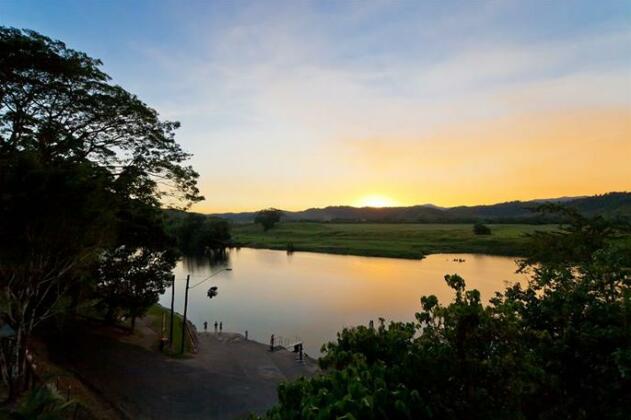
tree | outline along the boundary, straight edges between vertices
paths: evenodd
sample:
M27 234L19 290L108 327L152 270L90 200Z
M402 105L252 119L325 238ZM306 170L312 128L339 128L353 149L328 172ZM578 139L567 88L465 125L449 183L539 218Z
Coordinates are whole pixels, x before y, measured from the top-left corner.
M146 248L130 248L123 245L113 250L107 251L102 257L102 261L98 270L98 278L96 294L100 297L102 303L107 309L107 319L112 320L121 312L124 316L131 318L131 331L135 329L136 318L144 315L149 308L158 301L160 294L164 293L166 285L170 282L176 259L174 254L170 254L166 251L157 251Z
M264 231L267 231L275 226L275 224L279 222L283 213L282 211L274 208L262 210L257 213L255 217L254 222L262 225Z
M524 260L523 265L529 267L541 262L549 266L559 266L564 267L575 266L589 263L595 252L606 247L612 242L618 240L629 231L629 225L627 221L609 220L600 216L588 217L584 216L575 209L556 204L549 203L535 208L539 213L557 218L561 221L558 230L551 232L537 231L529 235L530 241L530 251L528 257Z
M562 232L536 234L531 239L531 254L521 267L532 271L532 277L526 287L516 284L495 295L485 307L477 290L466 290L464 279L454 274L444 278L454 292L454 301L444 307L435 296L424 296L415 323L382 323L377 329L363 326L342 330L335 343L324 345L320 365L324 370L322 375L279 386L279 404L267 413L268 418L286 419L335 418L626 418L631 409L631 303L631 253L614 240L614 227L604 229L602 218L571 218ZM558 242L563 244L568 261L548 260L539 257L558 249Z
M491 233L491 229L486 225L480 222L474 224L473 229L474 234L479 235L490 235Z
M0 314L16 332L16 341L0 348L0 372L9 389L11 398L17 396L21 389L26 360L25 350L32 330L43 322L68 306L68 292L83 280L102 249L113 241L113 233L109 228L115 217L109 206L112 196L104 187L108 182L109 175L96 169L89 163L63 163L53 166L44 165L29 153L0 161L0 267Z
M190 167L182 165L189 157L174 140L174 131L180 123L160 120L156 112L123 88L109 83L109 76L99 69L101 62L36 32L0 27L0 93L0 155L5 156L24 151L36 152L42 162L53 163L63 159L91 162L125 181L139 199L152 200L159 198L177 200L185 205L202 199L196 186L197 173Z
M26 344L34 327L63 308L69 297L68 291L90 277L88 271L104 250L118 248L126 235L119 220L124 218L135 202L156 210L161 204L185 208L201 198L196 186L197 174L185 162L189 157L174 140L174 133L179 123L160 120L156 111L119 86L110 84L108 76L99 69L101 62L36 32L0 27L0 170L1 198L0 220L0 268L1 314L18 333L14 345L3 348L0 370L14 397L22 388ZM141 238L142 228L135 233Z
M169 212L167 222L167 230L176 240L177 246L181 253L188 256L196 255L200 255L211 251L225 248L230 243L230 227L227 221L195 213Z

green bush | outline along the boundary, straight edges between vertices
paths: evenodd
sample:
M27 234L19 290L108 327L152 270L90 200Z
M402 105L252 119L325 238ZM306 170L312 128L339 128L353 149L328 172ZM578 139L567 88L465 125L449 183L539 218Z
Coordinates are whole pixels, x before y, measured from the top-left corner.
M516 284L495 295L487 306L482 305L478 290L467 290L463 279L457 275L446 275L445 280L454 291L454 302L443 306L435 296L422 296L415 322L382 324L375 328L361 326L342 330L335 343L325 345L320 363L323 373L316 377L282 385L279 389L279 404L267 413L267 417L277 419L350 418L627 418L631 410L631 254L604 237L599 246L586 253L570 253L582 257L570 262L536 263L532 260L522 265L522 270L531 270L531 280L526 287ZM565 247L584 250L604 232L593 228L594 220L581 219L560 232L535 235L533 249L540 253L546 244L562 240Z
M35 388L22 396L14 410L0 411L0 418L23 420L39 419L44 420L60 420L70 418L72 413L71 410L75 408L76 402L72 400L66 401L59 393L56 389L49 385Z
M474 234L479 235L490 235L491 233L491 229L486 225L481 223L478 223L474 224L473 229Z

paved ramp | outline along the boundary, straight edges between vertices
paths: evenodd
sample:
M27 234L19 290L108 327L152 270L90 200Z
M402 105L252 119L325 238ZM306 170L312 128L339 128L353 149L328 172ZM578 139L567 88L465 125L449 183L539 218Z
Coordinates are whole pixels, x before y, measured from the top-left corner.
M73 351L68 354L68 362L78 373L107 399L121 408L132 419L190 419L213 418L219 419L241 417L251 413L263 413L277 402L276 387L281 381L314 374L317 370L315 361L308 359L302 364L297 362L295 354L285 350L270 353L266 345L252 341L246 341L241 335L229 333L201 333L199 353L190 359L172 359L154 351L100 334L93 334L75 345Z

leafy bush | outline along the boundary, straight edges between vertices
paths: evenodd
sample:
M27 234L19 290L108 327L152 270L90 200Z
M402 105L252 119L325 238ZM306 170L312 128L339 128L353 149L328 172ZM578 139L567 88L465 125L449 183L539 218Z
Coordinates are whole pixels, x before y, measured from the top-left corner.
M416 314L416 322L382 324L376 328L362 326L343 330L335 342L323 347L324 356L319 360L324 373L313 378L284 384L279 387L279 404L267 413L267 417L276 419L325 418L628 418L631 408L631 255L604 238L600 246L590 252L571 262L553 264L524 262L521 269L530 271L532 278L527 286L516 284L495 295L487 306L482 305L478 290L467 290L463 279L457 275L446 275L445 280L454 291L455 300L447 306L440 304L435 296L421 297L421 311ZM574 235L575 225L557 233L535 235L533 249L538 251L560 237L567 248L584 249L595 240L589 233L602 234L599 229L581 229L582 235ZM586 227L595 221L582 218L576 221Z
M73 400L67 401L61 396L57 390L50 386L40 386L24 394L14 411L0 411L0 418L20 420L34 419L59 420L70 418L71 411L77 403Z
M491 233L491 229L486 225L481 223L478 223L474 224L473 229L474 234L479 235L490 235Z

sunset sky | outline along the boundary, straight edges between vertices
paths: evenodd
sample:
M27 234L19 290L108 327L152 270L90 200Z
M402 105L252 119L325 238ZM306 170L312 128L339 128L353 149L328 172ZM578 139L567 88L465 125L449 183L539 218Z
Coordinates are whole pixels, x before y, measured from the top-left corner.
M193 208L203 212L254 210L271 206L291 210L330 205L407 205L429 203L446 206L631 190L631 1L495 1L491 2L283 1L48 1L0 0L0 25L34 29L104 61L104 70L119 84L137 94L165 118L182 122L176 138L193 155L192 164L200 174L200 189L207 199Z

